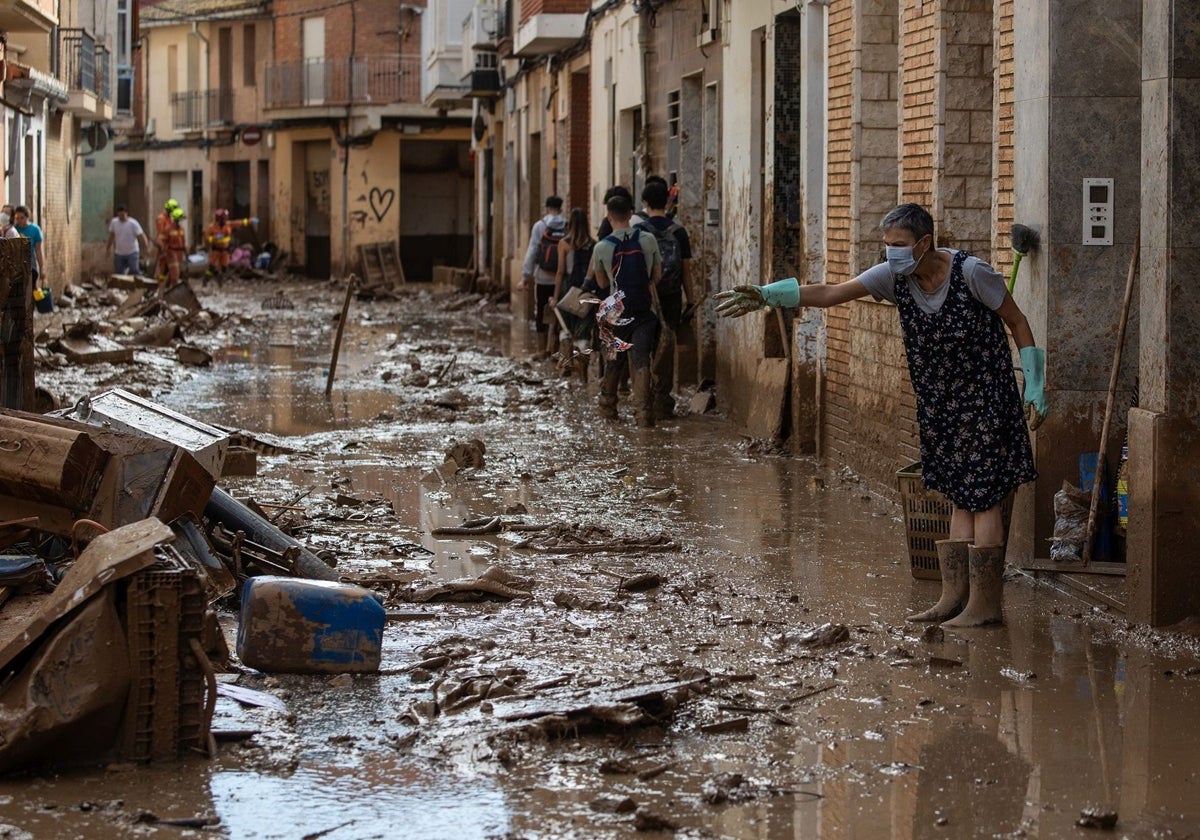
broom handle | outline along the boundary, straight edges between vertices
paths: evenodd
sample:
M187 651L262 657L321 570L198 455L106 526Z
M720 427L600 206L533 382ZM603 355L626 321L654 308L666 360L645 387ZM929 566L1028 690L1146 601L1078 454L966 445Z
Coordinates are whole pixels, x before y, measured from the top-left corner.
M1018 251L1014 251L1015 256L1007 289L1010 296L1014 290L1018 269L1023 256L1022 252Z
M1140 249L1140 229L1135 235L1120 318L1116 345L1110 379L1094 482L1083 549L1083 561L1085 565L1091 562L1101 483L1104 473L1105 458L1108 442L1112 415L1134 281L1137 271Z

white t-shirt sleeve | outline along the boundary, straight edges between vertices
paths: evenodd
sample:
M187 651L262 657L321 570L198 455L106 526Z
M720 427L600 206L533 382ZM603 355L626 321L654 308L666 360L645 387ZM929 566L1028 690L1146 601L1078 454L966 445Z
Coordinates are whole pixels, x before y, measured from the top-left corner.
M991 310L997 310L1004 302L1008 290L1003 276L989 264L976 257L968 257L963 263L963 273L964 279L972 295Z
M886 300L895 304L895 279L887 263L883 262L875 265L860 274L857 278L871 294L876 301Z
M145 233L139 222L135 219L131 219L132 224L133 228L133 235L135 239Z

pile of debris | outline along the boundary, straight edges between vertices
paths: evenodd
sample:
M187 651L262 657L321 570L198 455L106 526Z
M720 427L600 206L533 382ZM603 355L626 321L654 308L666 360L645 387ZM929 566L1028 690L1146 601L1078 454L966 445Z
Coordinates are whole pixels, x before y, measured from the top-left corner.
M177 358L187 365L206 366L212 363L211 354L189 341L188 333L209 331L222 322L220 318L202 307L192 287L185 280L163 291L153 278L130 275L112 275L104 288L91 284L67 287L62 299L77 310L93 305L112 308L103 319L55 319L59 333L55 335L49 328L42 330L36 339L50 354L46 361L53 365L111 363L131 363L137 347L175 347Z
M384 615L381 599L361 587L343 583L322 558L254 509L216 486L239 437L117 389L79 401L73 408L45 416L0 408L0 510L0 608L0 772L101 762L160 760L213 751L211 724L217 693L216 673L228 666L229 652L216 620L215 603L239 592L243 603L237 650L242 661L266 671L328 673L378 670Z

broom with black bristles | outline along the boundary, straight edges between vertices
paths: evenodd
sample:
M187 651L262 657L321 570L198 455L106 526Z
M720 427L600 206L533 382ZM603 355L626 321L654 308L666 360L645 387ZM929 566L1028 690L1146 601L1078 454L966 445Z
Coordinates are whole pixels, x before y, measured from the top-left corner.
M1011 295L1014 288L1018 270L1022 257L1039 246L1040 236L1033 228L1020 224L1014 224L1011 231L1012 245L1015 256L1008 284L1008 291Z

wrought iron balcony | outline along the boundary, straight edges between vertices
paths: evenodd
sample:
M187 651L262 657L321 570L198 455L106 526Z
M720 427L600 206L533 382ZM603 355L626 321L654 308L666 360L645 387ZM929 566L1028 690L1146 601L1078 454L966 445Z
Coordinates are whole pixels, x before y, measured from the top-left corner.
M265 68L264 105L265 109L361 105L384 105L396 103L420 103L420 56L373 55L341 59L319 59L298 61L268 62Z
M181 132L198 131L208 128L229 126L234 124L234 90L229 88L179 93L172 95L173 129Z
M96 110L96 103L89 100L93 97L103 102L111 102L110 59L108 51L104 46L96 44L94 37L86 30L81 28L60 28L57 45L56 65L58 78L67 86L73 101L80 100L72 109L90 112Z

